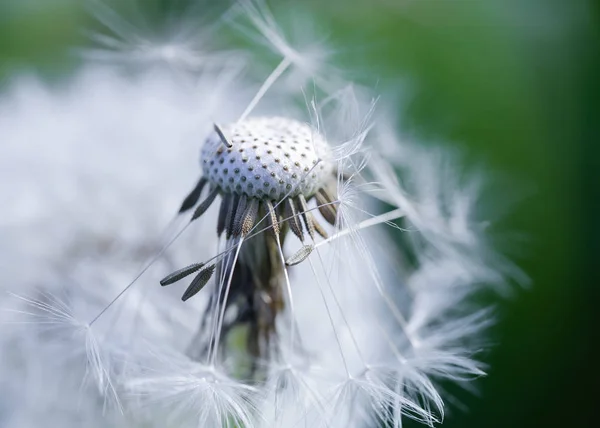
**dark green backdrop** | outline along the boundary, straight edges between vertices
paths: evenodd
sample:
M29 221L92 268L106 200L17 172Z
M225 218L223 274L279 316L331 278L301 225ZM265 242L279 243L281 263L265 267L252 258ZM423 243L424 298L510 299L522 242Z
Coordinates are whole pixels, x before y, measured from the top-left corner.
M532 288L519 290L499 305L500 322L491 339L498 344L487 356L490 376L479 381L480 395L456 394L466 410L453 409L444 427L527 427L538 426L591 427L595 400L591 394L597 378L591 358L595 336L600 253L596 223L600 218L599 202L600 134L600 24L598 6L582 0L543 1L523 0L412 0L306 0L302 6L315 11L319 23L330 31L331 41L340 46L342 57L351 67L366 71L364 80L395 91L398 76L406 83L396 91L403 107L399 114L406 131L426 141L453 142L465 153L467 159L503 175L503 181L522 198L505 220L502 228L519 233L506 248L532 278ZM91 21L79 0L0 0L0 79L33 68L48 80L60 80L76 67L77 61L66 49L84 43L81 32ZM174 7L173 2L153 0L153 11ZM282 2L271 2L276 9ZM410 88L410 97L402 89Z

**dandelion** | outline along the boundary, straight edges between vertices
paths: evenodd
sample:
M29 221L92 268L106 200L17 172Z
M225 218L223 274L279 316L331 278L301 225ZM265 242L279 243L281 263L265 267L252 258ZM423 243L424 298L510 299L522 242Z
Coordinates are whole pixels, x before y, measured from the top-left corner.
M280 57L280 62L260 83L239 64L252 56L232 59L204 40L199 29L191 39L170 38L180 55L160 56L170 67L133 72L134 78L124 77L121 67L155 58L144 51L143 59L123 53L157 47L107 8L96 9L105 28L117 34L94 38L113 67L90 62L64 90L52 92L32 78L16 79L0 102L0 131L7 141L0 149L0 168L8 175L0 184L5 210L0 224L3 276L2 287L7 293L0 314L0 384L7 393L0 400L0 420L4 426L99 426L281 427L302 426L345 427L401 426L407 417L431 426L443 420L446 400L437 384L449 380L461 384L483 375L485 367L477 358L485 328L494 320L490 309L469 303L485 284L497 285L523 274L493 250L474 211L478 187L458 181L451 168L440 169L440 157L404 143L376 105L377 96L337 75L323 81L323 56L312 56L289 42L264 3L243 1L208 31L212 36L227 24L247 35L246 19ZM306 101L301 109L296 102L298 95Z

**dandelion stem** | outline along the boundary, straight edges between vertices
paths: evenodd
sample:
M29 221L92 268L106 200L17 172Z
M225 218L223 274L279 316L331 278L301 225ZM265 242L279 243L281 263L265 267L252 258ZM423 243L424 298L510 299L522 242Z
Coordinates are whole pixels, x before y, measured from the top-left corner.
M191 223L188 223L159 251L124 289L119 292L115 298L96 315L88 325L91 326L118 300L126 291L130 289L145 272L158 260L163 256L166 251L184 232L188 228Z
M217 322L218 318L216 314L218 314L219 303L223 285L224 283L223 262L219 261L216 263L220 263L218 271L218 279L215 285L216 292L213 304L209 313L214 314L211 318L211 326L209 342L209 348L207 358L207 362L209 365L212 354L212 350L215 345L215 335L217 327ZM226 258L230 253L232 249L228 248L223 252L221 252L223 258ZM222 246L222 238L218 237L217 252ZM227 266L227 260L225 260L224 265ZM212 259L209 259L210 262Z
M235 264L236 264L242 245L244 241L244 238L240 238L234 257L232 261L225 291L221 304L221 308L216 329L216 331L213 348L211 350L210 362L209 364L213 367L218 351L218 347L217 345L220 339L225 312L226 308L226 304L228 297L233 277Z
M278 235L276 235L277 247L278 251L283 267L286 285L286 288L288 296L290 309L290 351L294 352L293 351L295 340L296 325L295 316L295 311L291 285L287 268L285 264L285 258L282 249L281 241Z
M285 57L279 64L271 73L259 89L257 93L251 101L243 113L238 120L239 123L244 120L252 111L265 94L275 82L285 71L292 63L291 59Z
M357 354L361 361L364 367L366 365L366 361L359 346L355 336L352 331L351 327L349 323L341 305L332 286L328 275L326 275L327 282L327 286L330 292L339 311L343 321L347 328L352 341L356 350ZM317 255L319 259L321 265L324 270L325 268L325 264L321 254L317 249Z
M334 322L333 317L322 286L321 282L317 273L315 267L310 258L308 260L312 271L314 275L328 315L329 320L339 349L340 354L344 367L346 373L348 377L350 377L350 373L349 369L340 339Z
M413 348L416 348L415 343L415 339L409 331L408 327L408 323L406 318L395 304L393 300L385 290L383 284L371 255L360 236L353 234L351 237L354 245L362 255L362 258L369 268L368 270L378 292L383 299L386 305L398 323Z
M352 227L349 227L339 231L330 237L314 245L315 249L321 246L329 243L335 240L344 236L363 229L400 218L404 216L404 213L402 209L396 209L380 215L379 215L367 220L365 220Z

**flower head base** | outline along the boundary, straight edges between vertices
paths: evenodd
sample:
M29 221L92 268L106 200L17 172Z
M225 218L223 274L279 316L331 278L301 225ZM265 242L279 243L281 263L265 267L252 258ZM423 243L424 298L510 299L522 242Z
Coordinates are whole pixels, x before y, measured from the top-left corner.
M338 184L335 165L322 158L329 156L329 146L323 137L309 126L294 120L281 117L251 118L221 127L215 124L201 151L201 161L203 176L196 187L183 202L180 212L188 211L198 202L207 184L211 190L195 210L192 221L204 214L220 194L221 200L216 232L219 237L225 232L227 247L214 264L196 263L171 273L161 281L162 286L168 285L199 271L181 298L187 300L199 292L217 271L219 286L211 301L222 315L212 322L214 331L210 334L210 343L198 343L190 353L197 358L211 348L213 353L219 342L221 331L228 332L238 325L249 324L248 346L251 356L267 360L273 351L269 345L276 332L277 317L284 307L284 293L282 284L289 283L282 244L289 229L303 242L307 236L314 240L315 232L327 239L327 233L309 209L308 202L314 198L324 218L332 225L336 223L337 210L334 199L328 189ZM232 308L236 316L232 319L224 320L224 313ZM204 316L202 331L209 323L211 314ZM264 219L268 225L251 235Z
M309 126L294 120L281 117L251 118L225 126L222 130L217 126L214 132L207 139L202 149L201 160L204 176L212 186L218 187L224 194L245 194L248 198L268 199L275 201L280 201L287 197L295 197L301 195L309 199L329 181L334 167L323 159L329 155L329 146L323 137Z

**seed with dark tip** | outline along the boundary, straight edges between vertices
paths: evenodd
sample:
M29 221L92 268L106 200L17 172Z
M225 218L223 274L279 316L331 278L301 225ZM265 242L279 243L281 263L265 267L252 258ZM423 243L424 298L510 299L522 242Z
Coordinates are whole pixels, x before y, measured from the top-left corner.
M196 205L201 195L202 191L207 183L207 179L201 178L198 182L194 189L188 194L182 203L178 212L181 213L187 211Z
M214 264L202 270L201 270L191 283L182 296L182 300L185 301L192 297L200 291L208 282L214 273L215 269L215 265Z
M213 189L212 189L208 196L199 204L194 213L190 221L192 221L196 219L206 212L206 211L214 201L219 192L219 188L215 188Z
M296 265L308 258L314 249L314 245L304 245L302 248L293 255L286 260L286 265L291 266Z
M172 284L201 269L204 265L204 263L196 263L177 270L174 272L168 275L160 281L161 286L164 286Z
M275 210L273 205L271 201L266 200L262 203L264 203L265 210L267 214L267 221L270 228L272 234L277 237L280 233L280 229L279 224Z
M243 214L241 222L236 224L239 228L236 227L234 231L235 234L245 236L251 231L255 224L258 212L259 204L257 199L251 199L247 204L246 208Z
M301 221L298 213L296 209L295 204L292 198L287 198L285 202L285 217L290 228L295 235L303 242L304 240L304 235Z

